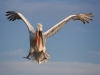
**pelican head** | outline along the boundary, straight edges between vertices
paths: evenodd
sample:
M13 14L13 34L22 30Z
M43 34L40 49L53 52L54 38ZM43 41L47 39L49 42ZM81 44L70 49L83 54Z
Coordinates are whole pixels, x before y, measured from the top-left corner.
M43 37L42 32L43 28L42 24L38 23L37 25L36 36L36 45L39 52L41 52L43 49Z
M43 29L43 27L41 23L38 23L37 26L37 31L42 31Z

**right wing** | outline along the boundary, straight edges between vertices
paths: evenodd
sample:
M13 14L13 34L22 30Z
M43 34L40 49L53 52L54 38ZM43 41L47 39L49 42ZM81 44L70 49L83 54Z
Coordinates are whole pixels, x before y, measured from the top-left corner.
M27 26L30 34L35 32L33 27L32 26L29 22L21 13L13 11L8 11L7 13L6 11L6 16L8 16L7 20L8 19L10 20L8 21L13 21L17 19L23 20L24 22Z
M81 20L85 25L86 21L88 23L90 22L87 20L92 20L91 16L92 17L93 17L92 13L87 13L89 14L81 14L71 15L66 18L55 25L51 28L45 32L44 33L45 37L47 38L53 35L61 29L68 21L72 19L75 20Z

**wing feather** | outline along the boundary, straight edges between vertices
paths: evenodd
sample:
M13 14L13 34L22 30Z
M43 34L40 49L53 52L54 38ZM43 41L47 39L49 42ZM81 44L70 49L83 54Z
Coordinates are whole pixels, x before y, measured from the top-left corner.
M35 32L33 27L29 22L21 13L13 11L8 11L7 13L6 11L6 16L8 16L7 20L8 18L10 22L11 21L15 21L17 19L23 20L26 25L27 25L29 32L30 33L34 33Z
M44 33L46 38L47 38L53 35L61 29L70 19L77 20L81 20L85 25L85 23L89 23L88 19L89 20L94 20L90 17L93 17L92 13L89 13L85 14L81 14L71 15L66 18L55 25L51 28L45 32Z

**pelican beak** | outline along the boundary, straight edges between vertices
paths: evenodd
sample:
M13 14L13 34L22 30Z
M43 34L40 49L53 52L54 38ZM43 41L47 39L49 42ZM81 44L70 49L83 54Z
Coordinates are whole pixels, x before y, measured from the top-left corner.
M42 31L39 31L39 35L42 39Z
M41 49L43 46L43 40L42 31L36 31L36 45L39 50L43 50Z
M38 31L36 31L36 37L35 39L36 43L36 47L38 44Z
M42 31L39 31L40 42L42 45L43 47L43 38Z

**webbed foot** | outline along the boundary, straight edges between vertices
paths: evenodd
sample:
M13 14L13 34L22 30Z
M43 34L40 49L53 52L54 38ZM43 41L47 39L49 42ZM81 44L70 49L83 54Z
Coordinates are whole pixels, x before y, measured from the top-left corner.
M25 57L22 57L30 60L31 60L29 57L29 56Z

